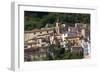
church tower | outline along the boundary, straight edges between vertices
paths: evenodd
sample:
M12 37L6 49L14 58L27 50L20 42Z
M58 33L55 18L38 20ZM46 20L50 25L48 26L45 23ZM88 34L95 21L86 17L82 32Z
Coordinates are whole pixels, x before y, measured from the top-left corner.
M84 38L85 36L85 28L82 28L81 30L81 34Z
M55 29L57 34L60 34L60 30L59 23L60 25L59 19L59 17L56 22L56 25Z

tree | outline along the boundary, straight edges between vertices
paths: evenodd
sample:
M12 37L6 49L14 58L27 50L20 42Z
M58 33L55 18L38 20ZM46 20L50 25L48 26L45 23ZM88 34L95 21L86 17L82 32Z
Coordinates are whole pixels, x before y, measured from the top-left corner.
M26 14L24 14L24 18L25 22L24 20L25 26L25 30L31 30L37 28L37 29L44 28L46 24L49 24L48 28L49 27L54 27L55 25L55 23L58 17L59 17L59 19L61 23L66 23L64 24L68 23L72 23L73 24L68 24L66 25L70 26L75 23L88 23L89 26L90 22L90 14L86 14L76 13L65 13L51 12L38 12L28 11L23 12Z

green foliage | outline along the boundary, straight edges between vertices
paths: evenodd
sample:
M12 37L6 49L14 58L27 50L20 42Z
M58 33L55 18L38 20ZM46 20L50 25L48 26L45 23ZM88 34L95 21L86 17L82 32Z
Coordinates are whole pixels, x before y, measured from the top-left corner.
M82 59L83 57L83 53L81 52L78 53L72 52L69 50L66 51L65 48L61 48L57 45L50 45L49 48L49 52L51 52L55 55L52 55L48 54L47 56L47 60L57 60L70 59Z
M24 20L25 26L25 30L31 30L37 28L35 29L39 29L45 27L46 24L49 24L48 28L49 27L54 27L55 25L55 23L58 17L61 23L90 23L90 14L86 14L72 13L63 13L49 12L37 12L25 11L24 14L25 12L24 17L25 15Z
M71 55L71 59L82 59L83 57L83 53L82 52L80 53L72 53Z

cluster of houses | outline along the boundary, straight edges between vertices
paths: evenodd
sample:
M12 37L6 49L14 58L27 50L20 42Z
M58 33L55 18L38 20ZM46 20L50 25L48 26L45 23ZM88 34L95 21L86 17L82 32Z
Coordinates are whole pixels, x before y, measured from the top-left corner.
M47 28L49 27L38 29L34 29L30 31L25 31L24 34L24 55L25 61L32 60L36 60L40 59L38 60L45 58L48 50L48 46L52 44L58 44L59 42L59 45L67 50L68 50L68 47L67 47L69 43L71 44L70 48L71 52L81 52L83 51L85 56L90 54L90 51L87 50L91 50L89 49L91 48L84 50L84 48L88 48L88 47L90 44L90 35L86 33L87 29L87 25L85 24L79 23L75 23L74 26L67 26L66 24L62 24L58 21L60 20L57 20L55 27Z

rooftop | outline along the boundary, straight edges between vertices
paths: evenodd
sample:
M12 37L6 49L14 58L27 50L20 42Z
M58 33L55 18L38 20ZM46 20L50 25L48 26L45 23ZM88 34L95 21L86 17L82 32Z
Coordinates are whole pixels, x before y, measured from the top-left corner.
M23 32L25 33L31 33L44 31L49 31L54 29L54 27L50 28L45 28L39 29L35 29L28 31Z

